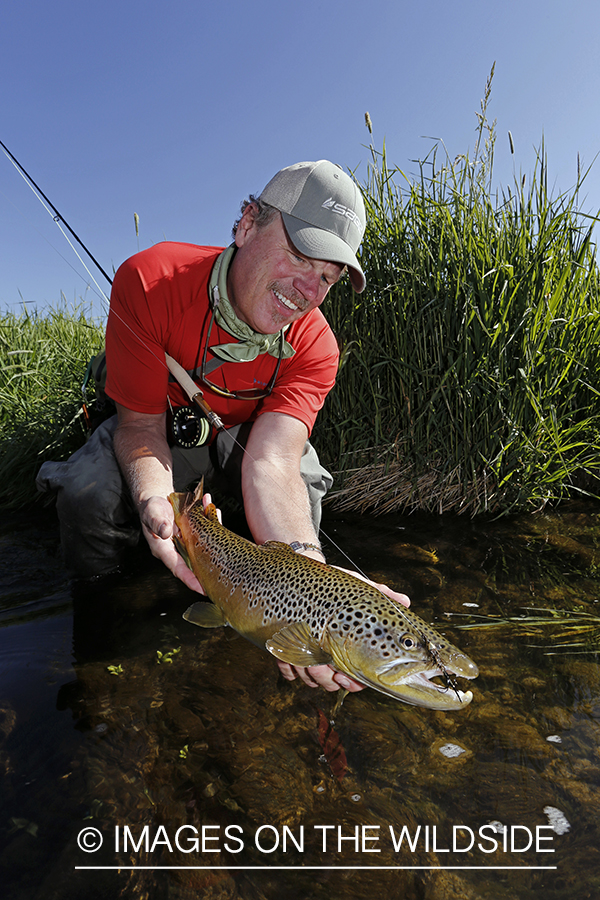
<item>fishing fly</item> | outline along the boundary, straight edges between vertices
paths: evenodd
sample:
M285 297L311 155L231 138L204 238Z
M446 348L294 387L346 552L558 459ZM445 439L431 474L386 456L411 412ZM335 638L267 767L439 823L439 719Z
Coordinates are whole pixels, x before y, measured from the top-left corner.
M445 684L446 690L452 689L456 694L458 699L462 702L461 694L456 680L451 672L446 667L441 658L438 648L429 640L425 640L425 646L428 652L431 656L436 665L441 671Z

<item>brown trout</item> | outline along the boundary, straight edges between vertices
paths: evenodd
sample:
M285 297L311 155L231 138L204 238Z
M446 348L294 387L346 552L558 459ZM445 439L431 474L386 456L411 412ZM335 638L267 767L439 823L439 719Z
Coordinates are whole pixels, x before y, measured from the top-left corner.
M258 546L220 525L214 504L203 509L201 488L194 494L172 493L169 497L181 535L173 539L183 558L203 586L211 602L196 602L183 614L186 620L203 627L232 626L237 632L282 661L300 667L328 664L367 686L411 705L448 710L463 708L472 701L472 691L462 692L455 685L454 676L472 679L479 674L475 663L417 616L392 601L373 586L337 568L294 552L289 545L274 540ZM431 680L440 675L443 685Z

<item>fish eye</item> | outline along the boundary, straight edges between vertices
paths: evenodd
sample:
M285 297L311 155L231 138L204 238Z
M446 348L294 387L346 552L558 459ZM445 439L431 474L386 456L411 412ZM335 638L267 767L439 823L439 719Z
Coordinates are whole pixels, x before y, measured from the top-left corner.
M404 634L400 639L400 643L402 647L406 650L410 650L414 649L417 645L417 643L413 637L409 634Z

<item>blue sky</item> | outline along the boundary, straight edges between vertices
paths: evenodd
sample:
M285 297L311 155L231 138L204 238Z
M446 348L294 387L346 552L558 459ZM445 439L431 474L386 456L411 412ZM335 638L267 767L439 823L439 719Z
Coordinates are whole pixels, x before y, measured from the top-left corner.
M478 0L429 0L428 4L395 0L306 0L294 4L279 0L211 4L185 0L104 0L100 3L77 0L4 0L0 17L0 138L28 171L109 273L138 248L133 213L140 216L140 249L164 238L206 244L226 244L242 198L259 191L278 168L305 159L329 158L364 175L368 157L364 112L371 113L376 147L385 139L389 160L411 174L436 138L442 138L451 156L473 149L478 108L492 64L496 62L489 116L497 121L496 182L510 184L514 171L531 174L543 135L554 191L568 191L576 180L578 152L584 169L600 151L600 3L596 0ZM19 308L22 300L39 308L58 303L62 291L70 303L82 299L99 315L105 310L80 264L52 221L3 154L0 158L0 309ZM584 210L596 214L600 208L600 158L586 181ZM507 131L512 132L516 155L510 155Z

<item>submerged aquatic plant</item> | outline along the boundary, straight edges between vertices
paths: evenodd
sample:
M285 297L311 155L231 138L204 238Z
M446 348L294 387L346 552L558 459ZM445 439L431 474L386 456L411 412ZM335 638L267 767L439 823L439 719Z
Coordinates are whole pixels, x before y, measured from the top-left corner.
M182 650L180 645L179 647L163 652L159 650L156 651L156 662L159 664L172 664L176 655Z
M553 198L548 190L548 165L542 144L531 181L516 176L513 189L492 191L495 126L487 121L491 76L480 108L475 153L450 159L439 141L420 163L418 177L412 179L389 164L386 149L370 148L372 160L363 189L369 218L360 258L367 277L367 290L358 300L346 284L332 290L326 313L341 344L340 373L314 433L319 450L337 473L338 488L332 502L339 508L384 511L416 509L477 512L533 509L594 483L600 469L600 281L592 233L597 217L584 217L577 208L585 173L579 173L574 190Z
M475 614L447 613L451 617L466 616L473 621L455 627L463 630L484 628L515 627L519 634L527 638L549 638L548 629L552 627L551 648L546 644L528 644L530 646L543 648L545 655L555 655L568 652L573 653L597 653L600 649L600 614L590 613L581 609L549 609L537 607L521 607L522 611L519 615L503 616L483 616Z

